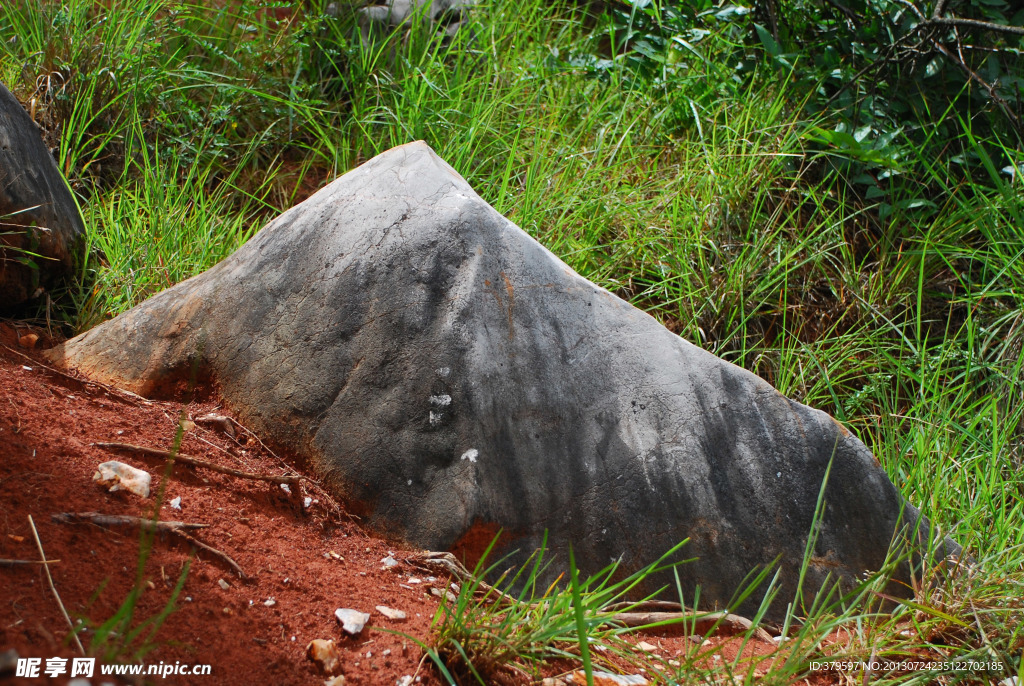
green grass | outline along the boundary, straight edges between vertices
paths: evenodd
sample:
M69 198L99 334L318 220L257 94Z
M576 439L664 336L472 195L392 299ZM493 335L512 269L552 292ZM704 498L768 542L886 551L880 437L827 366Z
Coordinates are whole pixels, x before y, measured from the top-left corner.
M707 16L675 51L650 58L601 52L610 26L540 2L485 2L472 13L472 30L445 47L414 30L365 46L357 40L351 13L330 20L315 2L292 22L274 23L271 2L224 3L223 9L170 0L15 2L0 12L0 76L24 102L34 101L36 116L81 202L93 252L62 311L69 332L82 330L219 261L243 243L265 220L356 164L397 144L423 138L490 202L588 278L629 300L700 346L759 374L787 395L836 415L872 449L901 491L983 564L948 586L919 588L917 606L883 616L869 589L793 620L792 658L775 674L779 682L798 677L829 629L842 625L854 631L858 651L905 650L915 640L949 656L997 651L1011 675L1021 669L1024 562L1024 362L1024 192L992 154L1012 156L1020 142L976 139L970 120L909 121L920 138L955 130L958 145L978 159L972 168L897 140L907 153L871 168L871 190L865 194L841 149L829 147L820 134L833 126L826 114L807 120L793 78L765 66L735 72L736 25ZM529 620L563 638L577 637L582 595L559 599L564 616Z

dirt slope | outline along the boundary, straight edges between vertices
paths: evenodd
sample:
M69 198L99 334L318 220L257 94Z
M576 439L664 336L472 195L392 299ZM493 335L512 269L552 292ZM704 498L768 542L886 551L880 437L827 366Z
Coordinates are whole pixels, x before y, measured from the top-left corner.
M96 626L114 614L134 582L140 553L137 529L108 530L93 524L59 524L50 520L55 512L92 512L150 517L158 490L164 489L160 518L208 524L195 537L232 557L249 578L240 580L226 563L201 550L194 558L176 607L152 641L160 647L145 655L144 663L207 663L213 668L211 677L191 677L193 684L316 684L324 680L305 656L305 646L314 638L335 638L343 649L347 684L393 684L400 676L416 674L422 652L411 640L375 629L399 630L424 639L438 603L422 584L408 583L411 574L426 582L426 574L404 563L386 570L380 561L391 553L400 561L414 553L368 536L316 485L293 487L290 497L278 484L251 481L178 464L165 483L163 460L123 453L111 453L90 444L106 441L170 448L182 413L193 419L209 412L228 413L210 400L185 404L145 401L50 371L18 344L13 326L0 324L0 494L0 559L39 560L27 516L32 515L48 558L61 560L51 567L56 587L72 619L85 618ZM67 641L68 629L39 566L0 567L0 651L14 647L22 657L74 657L78 652ZM241 430L236 440L216 429L190 425L180 452L243 471L283 474L291 467ZM193 557L192 546L171 534L158 536L143 570L147 585L134 616L138 621L158 614L167 602L186 561ZM114 459L145 469L153 475L153 495L145 500L123 492L110 493L91 480L98 463ZM356 638L344 637L332 613L341 606L371 613L370 625ZM373 609L379 604L406 611L407 621L391 621ZM427 669L420 669L421 683L436 683ZM170 500L181 497L181 511L170 508ZM88 648L94 634L87 631L81 638ZM25 683L46 683L46 679L28 679ZM0 683L16 683L9 674ZM177 683L173 676L159 683Z

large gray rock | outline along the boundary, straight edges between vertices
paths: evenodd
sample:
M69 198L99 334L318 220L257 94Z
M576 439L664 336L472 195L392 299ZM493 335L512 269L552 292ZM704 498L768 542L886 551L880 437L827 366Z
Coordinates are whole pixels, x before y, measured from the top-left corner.
M48 288L58 279L72 271L84 234L84 227L76 205L52 157L42 141L38 128L7 88L0 84L0 310L18 305L33 296L40 287Z
M460 30L476 0L384 0L383 4L374 4L358 9L358 18L361 34L364 40L385 37L400 27L407 29L412 26L417 15L421 15L424 20L429 22L431 27L445 38L451 38ZM337 13L340 11L334 3L328 6L328 13Z
M822 480L832 462L819 538L807 574L807 589L816 589L829 573L849 580L882 564L901 519L924 527L866 448L830 416L787 399L761 379L678 338L645 313L589 282L485 203L462 178L421 142L381 154L276 219L227 260L54 350L53 358L98 379L150 396L169 391L195 368L218 383L224 399L249 425L308 459L325 482L374 530L421 546L478 555L500 527L504 532L497 554L519 549L519 558L540 545L546 530L552 550L563 553L571 542L581 569L591 573L620 558L625 571L639 568L688 536L680 557L698 557L679 569L688 594L700 583L702 604L724 606L750 571L780 558L783 591L770 616L777 617L793 595ZM551 574L565 568L566 556L561 554Z

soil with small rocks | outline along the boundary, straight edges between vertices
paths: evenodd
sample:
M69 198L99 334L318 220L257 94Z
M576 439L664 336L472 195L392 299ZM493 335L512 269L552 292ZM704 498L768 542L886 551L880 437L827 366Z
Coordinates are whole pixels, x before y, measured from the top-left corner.
M347 684L393 684L403 676L417 676L421 685L438 683L415 640L425 641L439 600L428 592L427 574L404 561L418 552L367 535L343 509L311 480L291 486L289 495L279 484L253 481L179 464L167 479L165 460L98 448L96 442L118 442L163 449L171 449L182 417L192 420L209 413L231 414L212 399L186 403L148 401L49 369L34 352L17 346L28 329L0 323L0 540L0 559L38 561L40 557L27 517L32 516L51 568L54 585L71 618L95 628L115 614L135 582L140 557L144 557L143 592L133 615L136 622L157 616L167 604L186 564L190 565L174 609L148 643L156 648L142 656L143 664L210 664L211 676L157 679L161 683L309 685L326 679L306 657L306 647L314 638L334 639L343 653L342 670ZM40 565L0 567L0 652L13 648L23 658L75 657L78 653ZM288 474L297 468L239 428L234 438L219 430L187 421L180 453L252 473ZM241 580L225 562L173 535L158 534L148 555L141 555L139 530L52 522L53 513L84 512L151 517L159 496L159 518L206 524L194 537L235 559L247 577ZM98 464L114 459L148 471L153 476L151 497L143 498L121 491L112 493L92 481ZM368 612L372 618L358 636L345 635L333 614L340 607ZM375 606L405 611L406 620L387 619ZM130 662L141 641L120 654L118 661ZM80 637L88 648L94 634L87 628ZM9 674L0 676L2 684L22 682ZM389 555L399 563L391 568L381 563ZM48 683L47 677L24 680L28 684ZM49 682L67 684L67 674ZM170 504L180 497L180 511Z

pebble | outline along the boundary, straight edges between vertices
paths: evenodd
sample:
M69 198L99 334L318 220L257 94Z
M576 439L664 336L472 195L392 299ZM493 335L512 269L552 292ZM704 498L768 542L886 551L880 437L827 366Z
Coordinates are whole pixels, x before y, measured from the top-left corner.
M641 641L635 645L637 649L646 652L652 652L658 650L657 646L654 645L645 641Z
M397 566L398 562L393 556L389 554L388 556L384 558L380 561L384 567L389 568Z
M407 619L407 614L403 611L387 607L388 606L379 605L374 608L380 613L389 619L399 621Z
M181 510L181 498L182 497L178 496L173 499L169 503L171 508L177 510Z
M334 640L330 639L315 639L307 645L306 650L307 657L316 664L319 669L325 674L332 674L340 667L342 655Z
M341 623L343 630L351 635L356 635L360 633L370 618L369 614L361 612L357 610L345 608L340 608L335 611L335 615L339 623Z
M227 590L230 589L230 584L226 581L223 579L218 579L217 583L223 590Z
M92 479L103 486L108 486L110 492L125 490L144 498L149 497L150 491L151 475L147 472L117 461L108 461L98 465L97 470Z
M439 589L435 587L430 587L430 593L435 596L440 597L445 597L449 602L453 603L457 603L457 597L450 591Z

